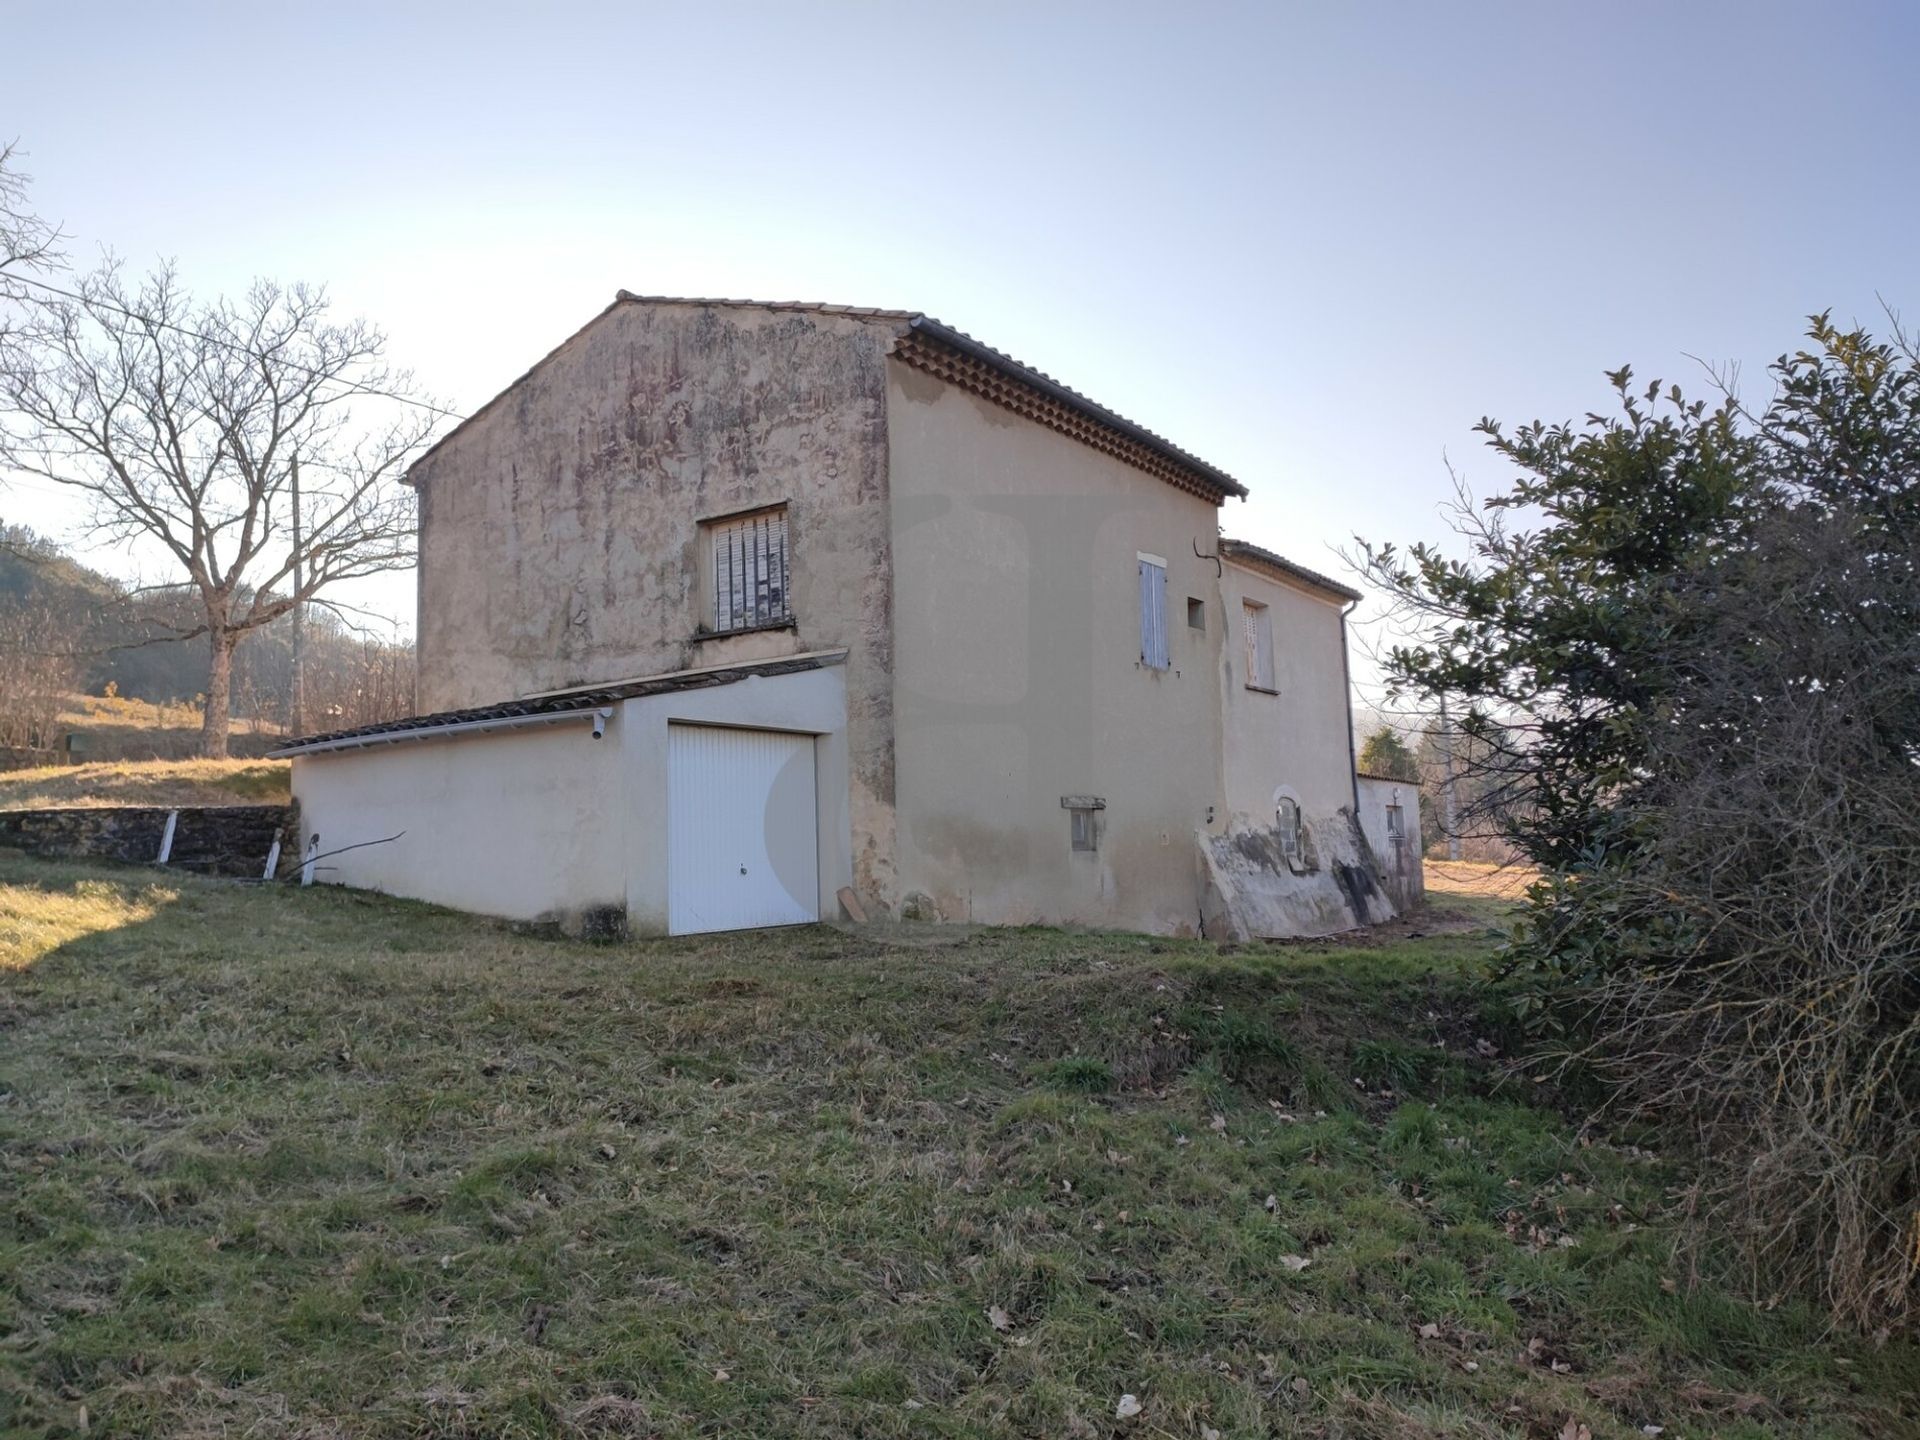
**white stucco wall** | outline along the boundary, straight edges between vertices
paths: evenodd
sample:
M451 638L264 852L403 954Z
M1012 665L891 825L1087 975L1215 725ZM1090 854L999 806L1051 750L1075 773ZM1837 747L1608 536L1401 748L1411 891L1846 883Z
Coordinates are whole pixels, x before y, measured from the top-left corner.
M609 308L453 433L410 472L421 501L417 702L422 713L480 705L566 687L843 648L860 890L873 904L893 904L891 688L885 369L886 324L826 313L740 304L626 300ZM758 507L787 507L791 626L715 636L708 537L701 522Z
M625 904L619 807L608 802L624 788L617 719L597 742L587 721L298 757L293 761L293 790L301 809L302 851L316 833L322 853L399 834L400 839L322 859L316 881L363 888L505 918L570 920L593 907Z
M1361 827L1380 870L1382 884L1400 910L1409 909L1424 897L1424 879L1420 840L1419 788L1412 783L1358 775ZM1400 805L1405 830L1397 843L1387 833L1387 806Z
M1297 800L1309 822L1323 820L1353 806L1341 600L1272 577L1266 573L1232 561L1224 564L1220 583L1229 637L1219 675L1224 719L1224 787L1231 824L1238 829L1272 827L1276 792L1283 791ZM1275 695L1247 688L1245 650L1241 640L1243 603L1266 604L1273 635Z
M902 896L920 895L942 920L1003 924L1078 923L1169 933L1192 931L1199 923L1199 858L1195 838L1220 807L1219 622L1214 563L1194 554L1213 550L1218 507L1121 461L914 368L889 362L888 440L892 517L897 859ZM1138 553L1165 557L1171 668L1158 672L1140 664ZM1098 850L1074 852L1065 795L1101 796ZM1203 631L1187 626L1187 597L1202 598L1209 614Z

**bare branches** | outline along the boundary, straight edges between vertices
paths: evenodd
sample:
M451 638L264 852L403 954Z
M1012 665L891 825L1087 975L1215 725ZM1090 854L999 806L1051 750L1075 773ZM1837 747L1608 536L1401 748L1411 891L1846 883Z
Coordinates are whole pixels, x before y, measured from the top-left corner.
M71 620L42 605L0 604L0 753L43 758L51 754L59 713L79 667L76 657L79 646Z
M62 267L65 258L61 248L63 233L31 210L27 197L29 178L17 168L21 155L16 142L0 146L0 298L8 297L8 281L34 271L44 272Z
M1614 1079L1621 1103L1647 1115L1692 1117L1709 1156L1729 1161L1705 1192L1718 1214L1773 1275L1789 1278L1817 1256L1820 1286L1837 1312L1861 1326L1911 1313L1920 1267L1909 1247L1920 1212L1920 1014L1912 983L1920 946L1920 574L1881 551L1871 516L1800 505L1762 524L1751 553L1692 583L1710 622L1705 645L1674 668L1672 720L1651 731L1643 822L1652 837L1645 864L1584 879L1589 901L1608 905L1631 961L1598 971L1584 998L1579 1056ZM1844 623L1865 606L1904 616L1903 623L1869 627Z
M210 649L206 751L225 752L226 674L236 639L342 583L413 564L415 525L411 493L398 483L407 462L429 439L441 410L415 397L411 376L387 364L385 336L362 321L334 322L322 290L257 282L243 297L196 305L169 266L131 283L112 261L60 292L41 285L27 322L0 340L0 463L70 488L86 501L95 539L158 545L199 599ZM291 474L295 456L305 469L298 555L292 544Z

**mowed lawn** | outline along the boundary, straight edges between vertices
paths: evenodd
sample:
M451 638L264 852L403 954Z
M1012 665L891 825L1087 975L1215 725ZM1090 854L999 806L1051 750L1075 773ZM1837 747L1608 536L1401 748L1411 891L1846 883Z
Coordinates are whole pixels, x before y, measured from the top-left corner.
M1624 1135L1577 1134L1526 1076L1499 1077L1500 1024L1462 977L1489 952L1494 901L1401 929L1379 943L1235 947L1049 931L863 935L827 928L604 947L568 942L395 901L0 857L0 1433L198 1436L1611 1436L1912 1435L1920 1369L1910 1345L1848 1342L1792 1301L1758 1308L1715 1286L1711 1256L1677 1255L1665 1216L1686 1176Z

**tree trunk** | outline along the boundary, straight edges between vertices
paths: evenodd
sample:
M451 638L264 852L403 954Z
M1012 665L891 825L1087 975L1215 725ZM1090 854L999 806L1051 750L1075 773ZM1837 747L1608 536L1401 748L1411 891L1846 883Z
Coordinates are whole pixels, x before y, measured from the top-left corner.
M200 757L210 759L227 759L230 726L231 678L233 650L238 637L232 632L217 627L209 632L209 667L200 744Z

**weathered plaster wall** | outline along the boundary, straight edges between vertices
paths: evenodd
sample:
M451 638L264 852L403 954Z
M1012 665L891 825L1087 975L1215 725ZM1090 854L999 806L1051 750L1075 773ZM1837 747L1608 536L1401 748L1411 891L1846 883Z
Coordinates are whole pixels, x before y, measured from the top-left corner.
M1284 856L1273 828L1236 830L1229 834L1205 837L1202 847L1206 933L1213 938L1237 940L1331 934L1389 920L1396 912L1379 879L1349 806L1334 814L1303 821L1301 856L1294 862Z
M300 855L317 833L322 854L315 881L368 889L504 918L555 921L574 927L590 912L625 910L624 818L617 802L624 778L616 730L595 741L585 720L565 724L294 757L293 790L301 812Z
M890 611L884 325L819 313L651 302L621 302L590 324L416 468L422 519L419 621L419 708L430 712L561 687L845 646L847 733L857 887L882 905L894 903ZM699 555L698 521L778 501L789 505L793 629L702 639L711 612Z
M1353 808L1341 603L1235 563L1226 562L1220 582L1230 637L1219 673L1225 722L1224 783L1230 820L1235 828L1268 828L1274 824L1276 791L1286 790L1312 820ZM1277 695L1248 688L1242 629L1243 604L1248 600L1269 606Z
M1192 931L1199 922L1200 868L1195 836L1220 808L1220 627L1213 562L1196 558L1193 545L1210 552L1218 525L1215 505L896 360L888 385L895 593L895 719L900 892L943 919L986 923L1073 922L1165 932ZM1161 673L1141 666L1137 553L1166 558L1171 669ZM1101 796L1097 852L1073 852L1064 795ZM1185 603L1191 595L1207 605L1206 628L1188 629Z
M1378 867L1382 884L1398 909L1404 912L1419 904L1424 898L1424 875L1422 857L1418 844L1420 822L1418 787L1412 783L1361 776L1357 777L1362 828ZM1387 833L1387 806L1400 805L1404 832L1397 838Z

